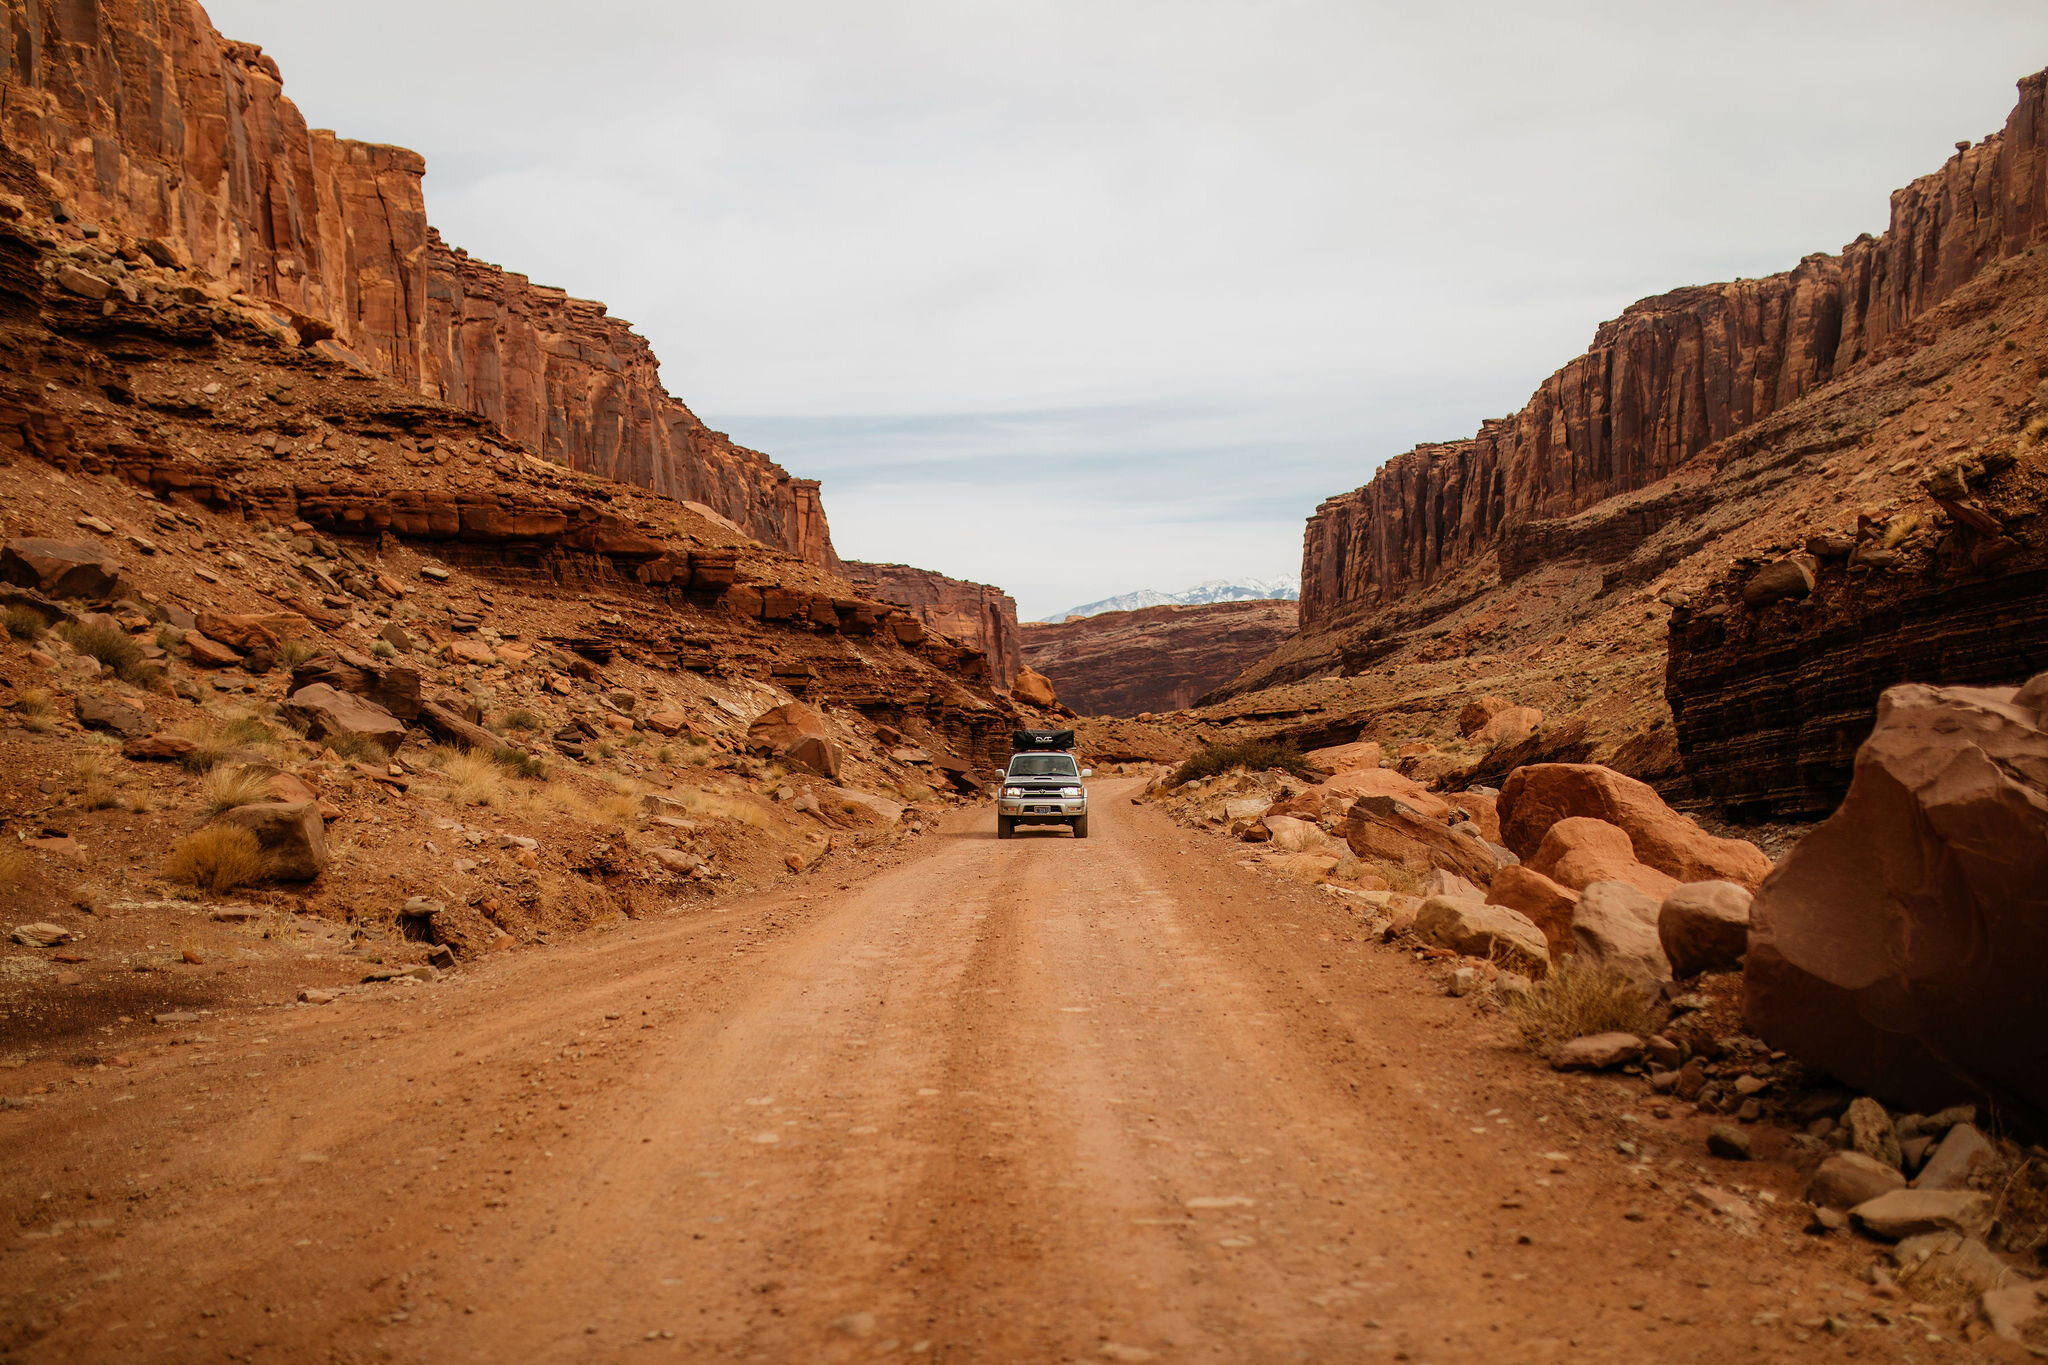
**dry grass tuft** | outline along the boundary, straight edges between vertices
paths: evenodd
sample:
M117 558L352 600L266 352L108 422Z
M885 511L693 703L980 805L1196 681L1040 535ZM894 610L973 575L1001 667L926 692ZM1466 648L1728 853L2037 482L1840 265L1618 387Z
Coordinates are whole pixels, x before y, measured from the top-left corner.
M120 791L107 772L98 754L88 752L79 756L73 763L73 778L78 786L80 804L87 812L119 807L123 804Z
M144 660L140 645L120 627L109 622L101 621L88 624L72 624L60 628L60 634L77 651L95 659L110 669L123 681L139 686L151 686L163 675L162 669Z
M429 764L450 779L449 798L458 804L492 807L503 806L506 794L502 771L490 755L472 751L453 751L441 746L430 753Z
M379 638L371 643L370 651L373 656L380 659L389 659L396 656L397 650L389 641Z
M1573 1038L1607 1032L1625 1032L1645 1036L1655 1031L1655 1020L1647 1002L1629 981L1613 969L1593 964L1575 956L1566 956L1525 994L1508 999L1506 1011L1532 1049L1543 1053Z
M55 728L54 702L50 692L39 688L25 688L17 696L14 709L21 717L24 728L33 733L41 734L48 733Z
M2034 417L2028 421L2023 432L2024 438L2029 442L2039 441L2048 431L2048 415Z
M278 663L287 670L294 668L310 659L318 652L315 646L307 641L293 639L281 641L275 653Z
M500 721L501 729L529 732L541 729L544 722L537 714L527 708L514 708L504 714Z
M382 745L368 735L355 733L325 735L318 743L341 758L375 764L384 764L390 760Z
M200 788L204 808L209 815L237 807L267 800L269 796L268 776L240 768L227 768L216 766L207 771L201 781Z
M18 641L34 643L42 638L47 630L47 624L41 614L26 606L12 605L0 610L0 623L4 625L9 636Z
M218 894L262 879L268 868L257 838L249 831L233 825L211 825L177 841L165 868L165 876L173 881Z

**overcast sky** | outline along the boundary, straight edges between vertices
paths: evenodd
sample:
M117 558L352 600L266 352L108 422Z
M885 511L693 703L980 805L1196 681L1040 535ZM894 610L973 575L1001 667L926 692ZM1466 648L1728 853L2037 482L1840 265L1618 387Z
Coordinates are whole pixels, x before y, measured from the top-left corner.
M2004 123L2018 77L2048 64L2048 7L2039 0L1377 3L1372 0L730 0L489 0L210 0L217 27L269 50L311 124L424 153L429 215L454 245L610 306L653 340L669 387L707 421L824 484L836 544L849 557L906 561L1009 588L1027 618L1119 592L1297 570L1303 517L1417 440L1457 438L1517 406L1631 300L1678 286L1773 272L1885 225L1889 192Z

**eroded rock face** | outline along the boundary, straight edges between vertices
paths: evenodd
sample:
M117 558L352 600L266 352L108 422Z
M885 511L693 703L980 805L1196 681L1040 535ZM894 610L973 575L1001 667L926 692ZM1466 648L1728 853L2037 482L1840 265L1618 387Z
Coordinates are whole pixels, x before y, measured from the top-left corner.
M815 481L794 479L765 456L710 430L664 388L648 342L599 303L583 301L449 249L427 223L421 156L404 148L359 143L312 129L282 90L282 73L258 46L221 37L198 4L110 0L59 6L0 0L12 37L0 62L0 128L7 145L53 179L79 216L154 242L172 260L197 267L287 323L298 341L348 355L418 391L481 414L548 459L707 504L763 541L828 567L836 563Z
M1522 410L1461 441L1423 445L1386 461L1369 484L1323 502L1309 521L1304 541L1300 624L1305 632L1328 629L1395 603L1500 546L1504 578L1547 558L1579 554L1578 538L1566 535L1536 554L1509 554L1513 531L1562 518L1666 476L1706 446L1746 427L1861 362L1992 263L2028 249L2048 226L2048 76L2025 78L2004 132L1955 155L1941 168L1893 194L1889 229L1879 238L1861 237L1837 256L1811 255L1789 271L1764 278L1684 289L1636 303L1599 329L1586 353L1545 381Z
M1012 688L1013 697L1021 703L1041 708L1052 706L1058 699L1051 680L1027 665L1017 671Z
M1961 1100L1990 1096L2037 1113L2048 1112L2048 1070L2040 1066L2040 965L2048 951L2048 736L2042 721L2048 674L2020 689L1939 688L1909 683L1884 693L1872 735L1858 751L1853 780L1842 808L1799 843L1765 883L1752 907L1745 973L1745 1009L1749 1027L1761 1037L1857 1088L1924 1112Z
M1001 685L1015 678L1024 661L1014 599L994 586L956 579L904 565L847 561L838 569L848 580L878 600L907 609L922 624L986 654L991 678Z
M1082 714L1129 716L1188 708L1279 647L1296 630L1297 610L1295 602L1278 600L1163 606L1102 614L1058 623L1032 623L1022 628L1024 658L1052 679L1069 705Z

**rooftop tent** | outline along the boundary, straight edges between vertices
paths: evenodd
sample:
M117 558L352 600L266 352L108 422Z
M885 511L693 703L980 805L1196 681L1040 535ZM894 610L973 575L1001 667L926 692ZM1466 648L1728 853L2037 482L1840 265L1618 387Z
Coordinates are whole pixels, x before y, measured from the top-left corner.
M1072 729L1056 730L1020 730L1013 731L1012 750L1020 752L1039 750L1044 751L1066 751L1075 747L1075 733Z

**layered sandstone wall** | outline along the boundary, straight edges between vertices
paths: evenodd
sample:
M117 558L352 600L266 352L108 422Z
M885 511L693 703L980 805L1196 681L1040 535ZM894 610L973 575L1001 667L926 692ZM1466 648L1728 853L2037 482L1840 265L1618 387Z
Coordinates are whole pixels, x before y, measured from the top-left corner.
M988 657L991 675L998 687L1008 689L1024 661L1015 601L998 587L949 577L906 565L846 561L837 569L849 582L882 601L909 609L928 627L981 650Z
M664 389L648 343L603 308L450 251L428 225L421 182L425 161L407 149L354 142L309 127L283 91L278 66L255 46L222 38L195 0L0 0L7 33L0 59L0 140L42 173L73 217L155 242L238 291L285 306L308 341L330 334L379 373L482 415L546 458L707 504L760 539L827 567L835 562L815 482L795 479L767 458L709 429Z
M2003 132L1957 153L1939 170L1892 194L1890 225L1881 237L1862 236L1837 256L1811 255L1790 271L1766 278L1684 289L1639 302L1599 329L1589 350L1544 382L1521 412L1485 424L1472 439L1418 447L1387 462L1369 484L1321 503L1304 531L1302 629L1326 629L1366 615L1456 571L1495 547L1504 529L1534 520L1564 517L1664 477L1704 449L1879 353L1992 262L2017 254L2041 239L2048 221L2048 72L2020 81L2018 102Z
M1022 628L1024 661L1052 680L1062 701L1081 715L1127 716L1183 709L1273 651L1295 632L1297 615L1294 601L1263 600L1186 606L1170 605L1078 618L1055 624L1031 623Z

